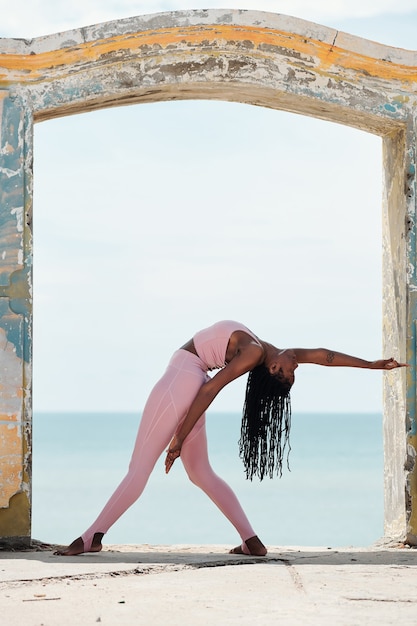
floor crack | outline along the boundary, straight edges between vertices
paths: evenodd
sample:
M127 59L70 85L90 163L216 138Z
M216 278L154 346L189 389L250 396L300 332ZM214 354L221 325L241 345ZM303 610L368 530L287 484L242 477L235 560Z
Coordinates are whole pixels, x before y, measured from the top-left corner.
M304 593L306 593L302 580L301 576L300 575L292 563L288 561L283 562L287 567L287 568L297 590L298 590Z
M0 589L4 589L26 585L30 583L45 584L63 581L70 581L91 580L118 577L136 576L158 574L179 571L207 568L231 566L278 563L288 566L290 562L284 559L265 557L252 557L249 559L245 558L239 559L210 561L195 563L161 564L139 564L131 569L116 570L104 572L99 572L80 574L74 574L37 578L32 578L0 582Z
M417 603L417 598L416 600L412 599L395 599L385 598L365 597L345 597L343 598L350 601L369 602L374 602L397 603Z

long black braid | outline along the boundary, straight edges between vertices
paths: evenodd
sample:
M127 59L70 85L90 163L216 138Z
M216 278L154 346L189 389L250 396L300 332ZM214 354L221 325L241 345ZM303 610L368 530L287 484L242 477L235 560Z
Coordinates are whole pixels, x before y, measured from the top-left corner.
M252 370L248 377L239 444L239 454L243 461L245 469L246 477L252 480L256 474L261 481L267 474L271 479L275 473L281 477L284 454L287 447L286 461L289 470L289 453L291 449L289 438L291 422L291 405L289 392L292 385L281 376L272 376L263 363Z

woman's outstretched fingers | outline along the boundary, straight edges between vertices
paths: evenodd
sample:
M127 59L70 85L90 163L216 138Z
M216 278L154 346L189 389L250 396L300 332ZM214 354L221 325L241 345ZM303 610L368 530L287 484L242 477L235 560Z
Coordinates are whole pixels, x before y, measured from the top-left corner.
M401 363L391 357L391 358L387 359L383 359L375 361L372 363L371 368L374 369L391 370L397 368L403 367L407 367L410 365L406 363Z
M169 472L175 460L179 457L181 453L181 449L182 445L176 434L171 441L167 450L167 456L165 462L165 470L167 474Z
M394 369L400 367L406 367L409 365L406 363L400 363L393 358L391 358L385 361L385 369Z
M176 456L170 451L168 449L167 456L165 462L165 468L166 474L169 472L176 458L178 458L179 454Z

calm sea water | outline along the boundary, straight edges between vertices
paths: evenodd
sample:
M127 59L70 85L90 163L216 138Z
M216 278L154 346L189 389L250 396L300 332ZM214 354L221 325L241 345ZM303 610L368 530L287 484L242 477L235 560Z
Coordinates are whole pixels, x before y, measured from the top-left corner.
M330 546L368 546L383 536L383 473L382 416L378 414L294 414L291 437L290 471L284 470L282 478L247 481L238 454L240 415L232 413L212 413L207 418L210 459L215 471L229 483L237 494L256 531L265 543L271 545ZM140 417L136 414L92 413L36 413L34 417L33 442L33 538L47 542L68 543L89 526L126 472ZM106 536L106 543L199 544L211 543L235 545L238 539L235 530L205 495L189 482L180 462L176 463L167 477L161 457L142 496L113 527Z

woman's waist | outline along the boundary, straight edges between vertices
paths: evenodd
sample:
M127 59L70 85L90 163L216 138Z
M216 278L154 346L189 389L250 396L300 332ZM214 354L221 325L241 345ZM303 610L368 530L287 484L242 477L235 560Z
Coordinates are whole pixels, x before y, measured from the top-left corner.
M195 351L190 350L185 347L181 347L174 352L170 360L169 365L174 367L178 369L190 369L196 368L205 372L207 372L208 368L206 364L198 355Z
M193 339L191 339L179 349L183 350L187 350L186 351L191 353L200 358L196 350Z

